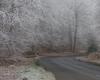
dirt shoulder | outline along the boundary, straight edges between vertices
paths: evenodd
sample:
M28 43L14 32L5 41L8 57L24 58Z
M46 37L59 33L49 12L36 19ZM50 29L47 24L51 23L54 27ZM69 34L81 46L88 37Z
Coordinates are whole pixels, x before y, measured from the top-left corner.
M89 59L89 58L85 56L80 56L82 57L76 57L76 59L80 61L89 63L100 66L100 59Z

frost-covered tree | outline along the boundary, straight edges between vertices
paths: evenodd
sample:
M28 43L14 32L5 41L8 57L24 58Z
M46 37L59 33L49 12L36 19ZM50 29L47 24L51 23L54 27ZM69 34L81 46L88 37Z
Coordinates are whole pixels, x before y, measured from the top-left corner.
M94 20L94 12L95 8L94 10L95 6L95 3L90 0L87 1L90 3L86 3L86 1L80 1L74 0L73 4L74 4L73 8L74 14L74 28L75 26L74 31L73 46L73 51L74 53L76 49L79 45L80 47L83 46L78 44L85 43L80 40L84 39L81 37L84 37L84 34L88 34L88 32L91 28L93 24L94 26L95 21ZM86 28L86 32L85 30Z
M47 48L48 50L59 51L63 51L68 49L72 49L72 48L74 41L75 22L76 20L75 15L75 11L74 1L76 0L0 0L0 53L1 51L0 55L2 54L10 56L14 54L19 55L24 52L28 50L30 50L30 46L36 46L33 48L39 48L35 50L37 50L40 48ZM91 26L93 26L94 18L93 19L94 13L94 4L96 3L91 0L81 0L79 1L77 0L76 5L80 5L80 7L76 7L77 11L76 11L78 15L77 25L80 27L78 27L77 36L77 44L81 43L81 46L87 46L85 45L86 41L84 40L88 39L84 36L87 35L88 31L92 31Z

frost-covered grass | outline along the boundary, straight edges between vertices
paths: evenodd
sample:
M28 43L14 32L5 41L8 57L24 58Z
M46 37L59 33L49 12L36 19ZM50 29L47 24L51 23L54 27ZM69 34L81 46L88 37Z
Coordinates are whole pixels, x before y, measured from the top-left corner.
M25 66L20 67L20 68L17 73L19 77L17 80L21 80L25 79L32 80L55 80L55 79L54 75L50 72L45 71L44 69L35 65L34 66L30 66L24 67Z
M22 65L14 66L16 65L4 66L0 66L0 80L55 80L55 79L54 75L50 72L48 72L41 67L38 66L33 63L32 65Z

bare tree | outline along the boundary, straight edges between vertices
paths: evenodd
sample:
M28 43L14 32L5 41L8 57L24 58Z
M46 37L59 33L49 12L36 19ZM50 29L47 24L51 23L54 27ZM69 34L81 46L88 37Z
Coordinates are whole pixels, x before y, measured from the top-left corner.
M77 41L77 37L78 25L79 20L78 19L78 15L79 13L77 9L77 4L76 0L74 0L74 24L75 28L74 35L73 45L73 49L72 50L74 54L76 50Z
M85 28L88 29L88 27L91 27L91 25L94 25L92 24L93 23L93 10L90 8L89 4L86 3L85 1L80 2L82 1L74 0L74 6L73 6L74 8L73 8L73 12L74 12L74 19L73 20L74 20L74 37L73 37L73 48L72 50L74 54L76 52L76 49L78 47L79 44L78 44L79 38L80 36L79 35L81 33L83 34L83 31L79 33L79 31L80 29L83 29ZM88 33L84 31L85 33ZM93 7L95 7L93 6ZM91 2L92 3L92 2ZM92 22L92 23L91 22ZM88 31L88 30L87 30Z

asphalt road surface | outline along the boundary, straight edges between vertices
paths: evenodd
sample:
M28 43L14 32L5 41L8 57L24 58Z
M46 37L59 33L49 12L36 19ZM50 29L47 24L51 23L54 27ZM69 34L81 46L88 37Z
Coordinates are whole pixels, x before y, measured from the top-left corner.
M56 78L56 80L100 80L100 66L98 66L91 64L83 62L81 62L77 60L76 59L71 57L67 57L53 58L48 57L46 58L41 58L40 60L40 64L46 69L54 73Z

